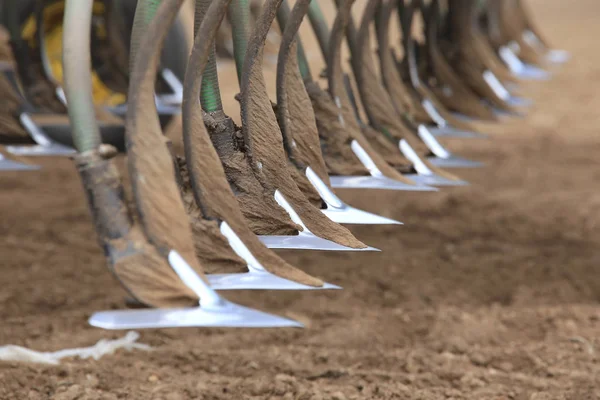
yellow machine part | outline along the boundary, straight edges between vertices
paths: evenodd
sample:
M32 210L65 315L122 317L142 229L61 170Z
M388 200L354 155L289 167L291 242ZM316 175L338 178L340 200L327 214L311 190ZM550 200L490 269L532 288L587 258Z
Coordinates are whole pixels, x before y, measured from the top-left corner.
M63 23L64 1L59 1L44 8L44 43L48 60L53 78L62 85L63 83L62 50ZM93 96L95 104L101 106L116 106L126 102L126 95L116 92L107 87L96 73L92 71L92 80ZM34 45L36 40L37 25L35 16L30 16L24 25L22 32L23 38ZM102 2L95 2L93 10L95 15L102 15L106 9ZM100 38L107 37L102 25L98 30L97 33Z

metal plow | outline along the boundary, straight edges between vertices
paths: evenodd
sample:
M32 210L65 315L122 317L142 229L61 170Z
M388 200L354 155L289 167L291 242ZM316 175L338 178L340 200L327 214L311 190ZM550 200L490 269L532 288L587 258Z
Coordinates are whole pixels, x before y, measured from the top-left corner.
M252 21L247 0L195 0L192 52L188 53L189 38L172 35L184 0L138 0L137 5L116 9L131 30L131 36L107 43L97 29L110 29L110 15L101 10L112 0L55 0L63 23L37 18L34 36L24 29L19 0L7 0L1 18L9 33L14 59L0 61L7 102L6 119L0 119L0 144L8 151L0 154L0 171L36 170L22 158L34 156L72 156L82 181L94 225L110 271L139 308L97 312L88 321L93 326L106 329L201 327L303 327L298 322L232 303L216 292L235 290L338 290L342 288L292 266L271 249L373 252L381 250L361 242L343 225L403 225L400 221L350 206L337 191L343 189L380 189L398 192L435 192L450 187L466 187L469 183L446 170L483 167L485 163L458 156L443 139L494 138L480 131L475 122L501 123L507 118L524 117L532 105L520 83L525 80L544 81L552 78L551 66L568 61L568 53L552 49L538 31L520 0L493 1L461 0L368 0L360 13L352 13L353 0L330 0L338 9L332 24L327 21L316 0L265 0L257 19ZM240 125L227 115L221 99L215 39L226 13L232 28L233 49L240 91ZM282 35L277 57L275 102L270 100L263 64L265 45L276 17ZM307 15L321 47L324 81L312 75L303 47L300 26ZM162 132L176 114L182 114L183 152L179 153ZM127 62L102 58L97 46L124 46ZM130 187L126 191L116 161L117 157L125 157ZM349 64L341 55L345 44L350 50ZM183 55L164 58L164 48ZM399 29L392 29L392 16L398 17ZM61 32L60 47L54 47L57 32Z
M0 171L30 171L37 170L40 168L37 166L12 160L8 158L0 152Z
M369 172L371 176L331 176L330 178L333 188L346 189L381 189L407 191L437 191L433 187L421 184L412 180L412 184L394 180L385 176L379 169L361 145L355 140L351 142L351 149L361 163Z
M169 264L183 283L193 291L201 300L197 307L162 309L132 310L104 311L95 313L90 317L89 322L92 326L108 329L178 328L183 327L226 327L249 328L280 327L304 327L299 322L276 316L232 303L221 297L195 273L194 269L175 251L170 251L168 258Z

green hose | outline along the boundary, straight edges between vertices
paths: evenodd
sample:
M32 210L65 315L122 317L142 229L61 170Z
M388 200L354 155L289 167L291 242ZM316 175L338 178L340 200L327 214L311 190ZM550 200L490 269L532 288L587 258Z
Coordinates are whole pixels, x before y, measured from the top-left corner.
M212 112L221 111L223 108L220 93L218 75L216 61L216 45L214 42L211 48L210 55L202 78L201 99L202 108L207 112ZM207 11L211 3L211 0L196 0L195 5L194 34L196 34Z
M134 64L140 44L148 26L151 22L156 14L162 0L140 0L137 2L132 31L130 47L129 67L130 73L133 71Z
M241 76L251 28L250 23L250 4L248 0L232 0L228 9L228 16L231 24L234 56L238 78L238 82L241 83Z
M73 138L76 148L81 154L98 148L102 142L99 130L96 121L92 89L91 56L90 34L93 5L93 0L66 0L63 25L64 29L63 36L63 52L64 86Z
M317 37L324 59L327 59L327 55L329 47L330 31L327 22L323 13L318 3L318 0L312 0L309 8L308 15L311 25Z
M299 36L297 35L296 39L297 47L297 53L298 63L301 75L304 81L308 82L312 81L312 73L311 73L307 57L303 47ZM291 12L288 2L284 0L279 8L277 12L277 19L280 30L283 33Z

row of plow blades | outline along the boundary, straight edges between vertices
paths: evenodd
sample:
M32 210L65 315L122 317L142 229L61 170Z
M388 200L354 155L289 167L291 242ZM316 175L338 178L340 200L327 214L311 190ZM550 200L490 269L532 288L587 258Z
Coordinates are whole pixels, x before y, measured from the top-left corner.
M36 171L35 156L72 157L81 179L100 245L104 250L109 270L128 293L123 309L93 313L88 323L106 329L189 327L301 327L301 323L232 303L218 293L227 290L341 290L339 286L310 275L278 256L275 249L338 251L380 251L356 238L344 224L402 224L397 221L349 206L336 194L346 189L401 191L436 191L469 184L460 177L461 168L482 168L486 160L469 160L449 150L447 139L488 140L491 147L494 140L476 127L480 122L497 123L525 116L530 105L520 84L525 81L550 79L557 66L569 60L566 52L552 49L535 26L523 0L381 0L355 1L266 0L256 4L246 0L196 0L193 5L181 0L3 0L1 7L0 95L4 105L0 111L0 171L23 170L23 178ZM226 115L219 86L217 57L233 57L239 84L239 118ZM300 28L305 19L318 40L323 71L314 71L304 50ZM175 118L182 118L183 147L174 146L163 132ZM326 19L322 7L335 7L334 20ZM265 68L275 70L275 83L265 80ZM186 29L185 16L193 14L193 28ZM122 157L126 169L117 166Z

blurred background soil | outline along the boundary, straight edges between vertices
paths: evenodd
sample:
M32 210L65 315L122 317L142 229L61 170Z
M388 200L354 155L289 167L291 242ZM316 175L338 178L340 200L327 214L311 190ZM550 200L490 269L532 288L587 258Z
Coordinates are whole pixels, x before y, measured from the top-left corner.
M307 329L243 330L199 329L143 331L140 341L154 346L153 352L119 352L98 361L71 359L56 367L0 362L0 399L165 399L338 399L506 399L531 400L600 399L600 170L597 159L600 152L600 54L598 47L600 3L594 0L531 0L538 23L554 45L572 51L573 61L556 71L552 82L523 84L524 92L536 102L527 118L484 128L492 139L448 142L449 147L462 156L486 162L486 168L459 172L472 186L445 190L438 193L340 192L343 199L354 206L401 220L405 226L353 227L353 232L363 241L384 250L380 253L283 252L284 257L308 272L345 287L343 291L315 292L226 292L231 300L303 321ZM35 173L0 173L0 344L15 344L46 351L93 344L103 338L116 338L124 334L91 328L86 321L93 311L123 307L124 292L108 272L93 230L80 183L71 160L48 158L36 160L44 169ZM232 62L222 61L222 83L232 115L235 111L236 81ZM311 35L305 39L311 60L318 66L320 54ZM266 60L267 77L274 77L274 64Z

